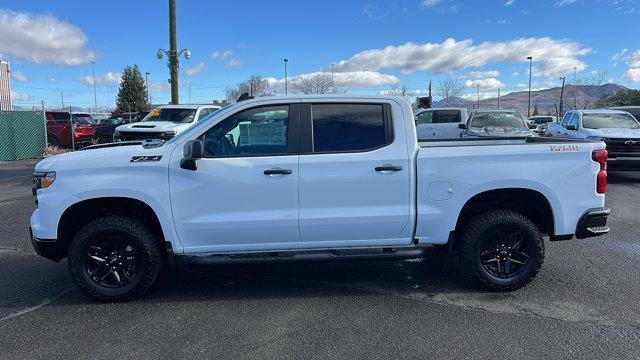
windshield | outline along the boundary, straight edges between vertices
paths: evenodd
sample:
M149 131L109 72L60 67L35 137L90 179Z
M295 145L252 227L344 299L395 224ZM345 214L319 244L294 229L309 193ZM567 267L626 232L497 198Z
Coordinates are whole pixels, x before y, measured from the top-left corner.
M631 116L627 114L617 113L594 113L592 114L583 114L583 127L591 129L610 128L636 129L640 128L640 124Z
M552 117L541 117L537 118L532 118L529 120L533 120L536 124L540 125L541 124L552 122L554 121Z
M161 121L177 123L191 123L194 119L195 114L198 109L170 108L155 108L142 120L143 122L154 121Z
M483 112L479 113L476 113L471 120L470 127L476 128L495 127L501 127L524 128L525 126L524 120L520 114L516 112Z

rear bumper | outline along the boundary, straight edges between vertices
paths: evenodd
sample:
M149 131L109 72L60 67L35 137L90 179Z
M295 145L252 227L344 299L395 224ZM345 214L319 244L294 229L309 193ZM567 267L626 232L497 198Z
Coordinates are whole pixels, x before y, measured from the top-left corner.
M579 239L600 236L609 232L611 230L607 226L607 220L610 210L607 206L602 208L590 209L581 217L577 224L575 236Z
M33 236L33 232L30 226L29 231L32 244L37 254L43 257L53 261L58 262L66 256L61 250L58 243L57 239L40 239Z

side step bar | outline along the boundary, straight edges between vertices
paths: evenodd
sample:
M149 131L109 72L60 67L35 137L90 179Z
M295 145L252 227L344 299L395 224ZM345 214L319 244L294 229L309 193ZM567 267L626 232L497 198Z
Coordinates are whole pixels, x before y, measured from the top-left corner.
M369 249L329 250L315 250L295 252L267 252L236 254L194 255L176 255L177 264L200 265L241 264L297 263L298 262L324 262L357 261L390 260L417 258L423 256L428 247L413 248L391 248Z

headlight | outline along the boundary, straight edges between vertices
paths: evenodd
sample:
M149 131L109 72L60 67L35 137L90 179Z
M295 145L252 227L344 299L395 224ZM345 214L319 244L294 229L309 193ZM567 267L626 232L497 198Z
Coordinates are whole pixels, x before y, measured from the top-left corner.
M47 188L51 186L54 182L56 177L56 173L52 171L50 172L37 172L33 174L33 194L35 195L37 190Z

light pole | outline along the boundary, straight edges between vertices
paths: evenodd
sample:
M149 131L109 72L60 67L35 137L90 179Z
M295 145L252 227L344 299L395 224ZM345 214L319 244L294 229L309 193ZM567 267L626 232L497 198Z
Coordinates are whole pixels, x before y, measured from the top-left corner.
M532 73L532 56L528 56L527 59L527 61L528 59L530 64L529 79L529 86L528 97L528 101L527 118L530 117L530 109L531 97L531 93Z
M98 112L97 111L97 104L96 87L95 68L95 61L91 61L90 63L92 64L93 83L94 97L94 113Z
M285 95L288 95L288 80L287 69L288 59L286 58L284 58L284 68L285 86Z
M176 0L169 0L169 25L170 47L168 51L159 48L156 54L158 59L162 59L163 54L166 54L168 58L168 65L170 72L170 77L169 81L171 85L171 104L179 104L178 84L179 56L184 54L185 59L190 59L191 55L190 50L186 49L178 51L177 48L176 19Z
M565 84L566 76L564 76L560 79L562 79L562 84L560 96L559 110L558 117L560 117L564 115L563 112L563 96Z
M481 108L480 107L480 84L475 85L477 86L477 109Z
M148 75L150 75L150 73L149 72L145 72L145 82L147 93L147 101L149 105L151 104L150 97L149 86L148 79Z

